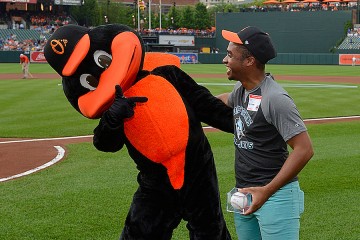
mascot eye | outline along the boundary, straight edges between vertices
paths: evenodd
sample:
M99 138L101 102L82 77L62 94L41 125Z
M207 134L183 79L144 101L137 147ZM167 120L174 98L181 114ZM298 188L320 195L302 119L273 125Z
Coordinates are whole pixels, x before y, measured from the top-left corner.
M88 89L91 90L91 91L96 89L98 85L99 81L93 76L89 74L82 74L80 77L80 82L83 87Z
M101 50L98 50L94 52L94 58L95 62L99 67L107 69L110 65L112 60L112 56L106 52Z

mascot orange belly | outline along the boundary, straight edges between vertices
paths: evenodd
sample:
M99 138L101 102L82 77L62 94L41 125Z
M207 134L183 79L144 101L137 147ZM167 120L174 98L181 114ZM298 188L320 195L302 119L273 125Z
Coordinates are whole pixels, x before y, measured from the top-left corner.
M172 85L162 77L153 75L149 75L134 85L123 94L127 97L136 96L147 96L148 100L145 104L138 105L136 108L136 113L131 119L124 121L124 131L130 143L141 153L153 162L159 163L166 167L170 181L174 189L179 189L182 187L184 180L185 152L188 141L189 131L189 123L186 109L183 101L180 95Z

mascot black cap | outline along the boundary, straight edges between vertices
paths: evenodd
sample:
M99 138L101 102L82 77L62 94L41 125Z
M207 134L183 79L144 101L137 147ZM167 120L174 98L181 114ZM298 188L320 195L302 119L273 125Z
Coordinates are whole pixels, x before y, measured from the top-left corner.
M79 65L88 53L90 46L90 39L88 33L89 29L81 26L75 25L65 25L56 30L51 36L48 40L46 45L44 49L44 54L46 59L52 68L54 68L59 75L63 76L71 76L76 70Z

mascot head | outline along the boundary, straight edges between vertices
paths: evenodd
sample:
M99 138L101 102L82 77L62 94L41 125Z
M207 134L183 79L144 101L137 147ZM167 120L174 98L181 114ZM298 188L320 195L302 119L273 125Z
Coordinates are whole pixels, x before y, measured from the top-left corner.
M118 24L109 24L90 29L76 25L66 25L56 30L48 40L44 50L45 57L50 65L62 78L64 92L71 105L78 111L86 117L91 118L98 118L107 110L114 100L115 94L115 86L120 85L124 92L134 84L138 73L142 68L144 57L144 47L141 37L133 30L127 26Z

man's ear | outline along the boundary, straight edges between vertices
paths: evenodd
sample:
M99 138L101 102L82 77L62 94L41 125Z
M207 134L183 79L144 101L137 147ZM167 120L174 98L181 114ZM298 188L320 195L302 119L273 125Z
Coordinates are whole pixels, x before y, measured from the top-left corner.
M245 61L245 62L247 66L256 65L256 58L254 56L250 56L246 58Z

